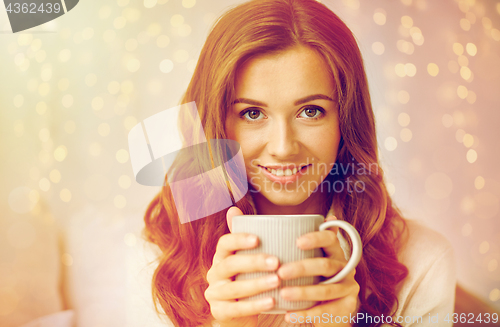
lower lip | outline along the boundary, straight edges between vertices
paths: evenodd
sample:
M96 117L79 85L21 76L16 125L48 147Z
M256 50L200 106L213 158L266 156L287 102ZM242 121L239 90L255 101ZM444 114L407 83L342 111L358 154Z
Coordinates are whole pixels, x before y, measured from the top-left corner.
M294 182L300 178L308 169L310 165L308 165L301 169L295 174L290 176L278 176L274 175L271 173L265 168L261 166L262 167L260 167L263 173L267 178L273 182L281 183L282 184L286 184Z

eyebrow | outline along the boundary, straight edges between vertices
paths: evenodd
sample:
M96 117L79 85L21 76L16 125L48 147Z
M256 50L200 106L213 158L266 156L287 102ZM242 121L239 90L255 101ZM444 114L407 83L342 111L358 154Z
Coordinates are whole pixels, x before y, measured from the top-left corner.
M310 95L300 99L296 100L294 103L295 106L315 100L320 99L328 100L333 102L334 100L327 96L322 94L313 94L315 95ZM232 106L233 105L237 103L244 103L258 106L267 107L267 104L264 103L259 101L250 99L243 98L239 98L232 102Z

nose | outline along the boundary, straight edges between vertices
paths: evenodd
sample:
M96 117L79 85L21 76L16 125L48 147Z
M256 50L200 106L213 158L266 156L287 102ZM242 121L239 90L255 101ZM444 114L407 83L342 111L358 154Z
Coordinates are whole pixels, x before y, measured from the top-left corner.
M299 153L299 143L297 139L297 134L292 125L288 121L284 120L280 120L270 125L269 141L268 139L267 147L269 154L276 158L281 160L285 160L290 158Z

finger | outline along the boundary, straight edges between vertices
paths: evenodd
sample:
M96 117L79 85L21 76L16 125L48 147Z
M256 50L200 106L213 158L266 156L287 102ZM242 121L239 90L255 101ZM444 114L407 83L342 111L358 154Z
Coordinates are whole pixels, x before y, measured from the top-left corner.
M255 248L258 244L258 240L257 236L251 234L245 233L238 233L234 234L226 234L221 237L220 238L217 244L216 251L213 260L213 264L219 263L221 261L238 250L248 249Z
M347 261L344 251L342 247L336 247L336 249L334 249L327 247L328 248L323 248L323 250L327 256L339 258L343 261ZM340 246L340 244L339 240L337 236L339 233L339 227L331 227L326 230L328 230L333 231L335 234L337 242ZM332 216L327 217L325 221L339 220L336 217L332 215Z
M224 282L216 283L208 288L205 293L205 298L208 300L225 301L244 298L259 294L265 291L277 288L280 284L279 278L275 273L261 278L255 279L230 282Z
M280 278L287 280L307 276L320 276L329 277L334 275L344 268L345 262L325 257L321 257L317 258L311 258L285 264L279 268L277 272Z
M337 232L329 230L325 230L323 231L319 231L306 234L297 239L297 245L300 249L304 250L308 250L321 247L327 257L330 257L345 261L345 256L337 237Z
M232 232L232 218L235 216L239 215L243 215L243 212L237 207L234 206L230 208L229 209L226 214L227 224L230 231Z
M299 248L303 250L308 250L316 248L321 248L330 247L338 243L338 240L335 232L330 230L325 230L323 231L318 231L305 234L298 238L296 243Z
M275 304L274 298L269 297L267 298L250 301L236 301L232 302L222 301L216 301L211 304L211 310L212 314L216 320L222 321L234 318L251 316L256 315L264 311L267 311L273 308Z
M304 250L330 246L334 243L338 241L336 237L338 231L338 227L331 227L325 230L330 233L324 233L324 231L313 232L304 235L297 239L297 243L298 247ZM336 216L330 216L326 218L325 222L328 221L337 220Z
M211 277L210 275L211 280L217 280L228 279L240 273L244 273L262 271L276 271L279 265L279 261L277 257L265 254L239 254L230 256L218 263L212 270ZM207 274L207 280L209 277Z
M336 216L332 215L328 216L325 220L326 221L338 220L338 218Z
M280 292L280 296L284 299L290 301L306 300L315 301L329 301L345 297L351 294L359 294L359 285L355 282L354 278L350 279L345 279L339 283L331 284L324 284L296 287L289 287L283 288Z

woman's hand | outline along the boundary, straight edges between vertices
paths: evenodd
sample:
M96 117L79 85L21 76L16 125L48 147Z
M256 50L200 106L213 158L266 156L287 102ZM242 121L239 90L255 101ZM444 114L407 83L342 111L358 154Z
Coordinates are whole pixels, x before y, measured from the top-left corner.
M321 301L318 305L306 310L295 312L288 312L285 317L286 321L293 323L304 323L309 315L313 320L315 315L321 317L321 322L313 324L317 326L351 326L349 319L351 314L356 315L359 286L354 278L355 269L348 276L338 283L326 284L298 287L289 287L281 289L281 297L287 300L306 300ZM326 256L321 258L314 258L286 264L279 268L278 275L281 279L286 280L304 276L315 276L320 275L328 278L338 273L347 263L337 237L337 227L321 231L305 234L297 240L297 246L304 250L322 248ZM333 216L326 219L331 220L337 219ZM336 316L340 316L337 320L338 324L334 321Z
M212 265L207 274L207 279L209 286L205 292L205 298L209 302L212 315L222 327L256 327L259 313L273 308L275 304L273 297L250 301L238 301L238 299L254 295L279 287L280 281L276 274L271 274L265 278L239 281L234 281L234 276L240 273L262 271L277 271L279 264L278 258L267 254L244 255L234 255L235 251L254 248L258 245L258 238L254 235L243 233L223 235L218 242ZM231 226L232 216L244 214L237 207L231 207L227 213L228 225Z

